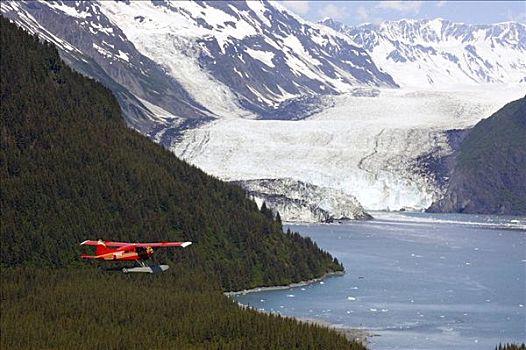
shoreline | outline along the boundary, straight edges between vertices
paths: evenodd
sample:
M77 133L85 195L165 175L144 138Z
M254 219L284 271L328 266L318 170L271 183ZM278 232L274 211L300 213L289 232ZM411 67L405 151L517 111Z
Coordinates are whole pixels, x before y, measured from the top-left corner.
M352 328L330 323L330 322L324 320L308 318L303 318L291 317L301 322L329 328L344 336L350 341L359 343L364 346L367 346L369 343L369 339L374 336L379 336L379 334L372 334L369 330L362 328Z
M314 279L302 281L285 285L277 286L259 287L237 291L231 291L222 293L228 297L242 294L246 294L258 292L278 290L285 290L293 288L302 287L316 283L324 280L328 278L339 276L342 276L346 273L343 271L336 271L327 273L320 277Z
M303 323L311 324L329 328L346 337L350 341L359 343L364 346L368 345L370 337L375 336L375 334L372 334L366 329L345 327L328 322L324 320L304 318L282 315L291 318ZM280 286L259 287L237 291L224 292L223 294L228 297L266 291L281 290L285 290L293 288L302 287L316 283L332 277L342 276L346 273L343 271L337 271L324 274L324 275L318 278L298 282ZM238 306L242 308L248 308L249 306L242 304L238 302ZM269 312L253 309L259 312L265 313L269 313Z

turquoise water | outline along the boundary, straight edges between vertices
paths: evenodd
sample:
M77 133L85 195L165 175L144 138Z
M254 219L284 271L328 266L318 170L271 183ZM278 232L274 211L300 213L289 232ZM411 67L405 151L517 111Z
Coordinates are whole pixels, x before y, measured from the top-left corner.
M292 229L312 238L321 247L337 257L346 267L346 274L307 286L282 290L251 293L234 296L240 303L268 312L308 319L319 319L341 327L365 328L375 335L370 340L370 349L492 349L500 342L526 342L526 218L489 216L411 213L373 213L376 219L372 221L336 224L288 225Z

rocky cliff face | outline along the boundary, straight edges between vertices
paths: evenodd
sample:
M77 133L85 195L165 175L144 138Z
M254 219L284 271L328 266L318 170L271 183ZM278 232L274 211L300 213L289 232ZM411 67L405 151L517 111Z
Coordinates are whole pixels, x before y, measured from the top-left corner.
M287 178L288 179L263 179L239 181L235 183L245 188L248 192L250 196L254 198L260 206L263 202L275 212L279 212L282 220L290 222L332 222L336 220L365 220L373 218L362 207L355 197L333 189L321 187Z
M522 215L526 214L526 97L509 103L490 117L481 121L473 127L462 142L459 150L453 156L451 173L448 186L443 198L433 203L427 211L434 212L451 212L497 214Z

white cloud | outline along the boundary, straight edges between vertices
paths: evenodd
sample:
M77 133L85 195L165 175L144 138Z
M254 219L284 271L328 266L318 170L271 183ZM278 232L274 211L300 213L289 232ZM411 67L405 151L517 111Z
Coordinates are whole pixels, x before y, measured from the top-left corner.
M420 11L422 3L421 1L380 1L376 7L380 9L392 10L404 13L417 15Z
M357 9L357 16L359 20L363 21L367 21L369 18L369 14L367 10L364 6L359 6Z
M442 8L447 2L446 0L441 0L436 2L436 7L438 8Z
M279 3L287 8L292 11L300 15L306 15L310 10L310 6L309 1L280 1Z
M349 12L346 6L338 6L334 4L331 3L321 8L318 12L321 17L324 18L328 17L333 19L340 20L347 18L349 16Z
M523 12L519 12L519 13L509 10L508 10L506 14L506 18L508 21L512 21L522 23L526 23L526 10Z

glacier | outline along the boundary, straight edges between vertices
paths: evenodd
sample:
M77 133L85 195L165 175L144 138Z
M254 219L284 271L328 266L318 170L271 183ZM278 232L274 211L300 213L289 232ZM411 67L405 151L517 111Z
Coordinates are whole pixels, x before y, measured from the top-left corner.
M525 92L513 85L508 87L497 85L493 89L486 86L459 91L416 90L404 89L380 89L377 97L356 96L349 94L334 97L334 105L304 120L292 121L270 120L251 120L242 118L220 119L196 129L187 131L180 142L171 148L179 157L224 180L293 179L317 186L339 190L356 197L366 210L424 210L442 193L439 182L432 173L423 173L417 158L431 155L442 158L452 152L447 136L448 130L469 128L483 118L488 116L508 101L521 96Z

